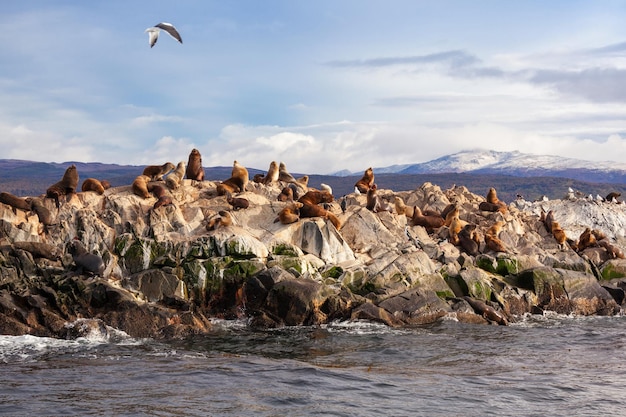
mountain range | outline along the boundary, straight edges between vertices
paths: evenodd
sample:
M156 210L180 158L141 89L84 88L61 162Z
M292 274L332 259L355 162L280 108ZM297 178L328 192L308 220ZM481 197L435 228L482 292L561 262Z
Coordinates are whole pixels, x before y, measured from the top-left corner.
M506 152L501 152L485 150L467 150L422 163L411 164L374 168L375 173L412 174L472 173L477 174L497 174L521 177L539 177L544 176L568 178L591 182L626 183L626 163L621 163L609 161L595 162L550 155L538 155L522 153L518 151ZM345 175L346 171L342 171L339 175ZM351 173L355 175L359 173Z
M373 168L379 188L400 191L415 189L425 182L430 182L445 189L455 185L463 185L476 194L484 195L490 186L497 188L499 197L510 200L520 194L531 199L545 195L551 198L562 198L569 187L586 194L605 195L613 191L626 192L626 164L614 162L593 162L556 156L525 154L517 151L509 152L500 152L485 150L467 150L422 163ZM81 179L92 177L109 180L112 186L129 185L143 170L143 166L75 162L51 163L6 159L0 159L0 190L21 196L31 196L43 194L48 187L59 180L68 166L75 163ZM309 185L317 187L323 182L332 186L336 197L352 192L356 181L362 176L363 172L342 171L331 175L319 175L309 174ZM224 180L230 176L232 167L205 167L205 178L212 180ZM266 171L248 167L250 177ZM303 174L291 173L297 177Z

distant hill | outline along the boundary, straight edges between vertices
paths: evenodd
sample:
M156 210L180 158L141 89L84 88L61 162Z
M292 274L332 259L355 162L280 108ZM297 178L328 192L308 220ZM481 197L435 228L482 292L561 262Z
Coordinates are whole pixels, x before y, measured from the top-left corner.
M509 152L502 152L483 150L467 150L422 163L373 168L375 173L412 174L433 174L456 173L489 174L504 175L518 177L556 177L569 178L587 182L626 184L626 164L611 161L595 162L550 155L537 155L525 154L517 151ZM336 175L355 175L358 173L349 173L344 170Z
M425 182L431 182L446 190L456 184L465 186L472 192L479 195L486 195L488 188L494 186L503 201L512 201L519 193L530 201L545 195L551 199L563 198L570 187L585 194L606 196L610 192L617 191L626 196L626 170L620 172L621 166L615 163L599 163L594 165L595 170L584 170L581 163L592 164L586 161L570 160L570 167L565 169L558 163L559 157L540 157L522 154L518 152L502 153L487 151L467 151L434 160L428 163L381 168L374 168L377 183L380 189L391 189L395 191L408 191L419 187ZM34 196L43 194L50 185L61 179L66 168L72 164L76 165L81 181L87 178L107 179L114 186L130 185L136 176L142 173L144 166L127 166L112 164L75 162L53 163L0 159L0 190L20 196ZM353 192L355 183L362 176L362 172L349 175L345 171L340 175L310 175L309 185L318 188L322 182L330 185L337 197ZM205 178L211 180L224 180L231 176L232 167L205 167ZM251 177L264 171L248 167ZM303 173L291 173L298 178Z

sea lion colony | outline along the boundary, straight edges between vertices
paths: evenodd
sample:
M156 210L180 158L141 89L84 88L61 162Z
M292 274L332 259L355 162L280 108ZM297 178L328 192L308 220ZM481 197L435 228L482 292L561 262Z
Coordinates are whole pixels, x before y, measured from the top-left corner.
M428 207L407 206L400 196L391 194L379 195L374 179L374 170L370 166L355 185L355 194L367 194L365 207L374 213L406 216L408 225L424 227L427 232L442 240L448 240L466 253L475 256L482 252L514 252L515 248L509 248L499 237L500 232L508 227L505 220L498 220L484 230L479 230L479 226L468 221L470 213L463 213L457 205L452 203L439 212ZM287 225L305 218L319 217L329 220L337 230L341 230L341 221L333 211L332 204L335 200L331 188L324 184L318 189L308 186L308 175L297 179L287 172L285 164L272 161L266 175L256 175L253 181L262 186L277 183L283 184L280 192L272 198L282 204L274 221ZM192 149L187 166L182 160L176 167L168 161L164 164L147 166L130 186L133 194L143 199L156 198L152 210L177 203L170 191L178 188L184 176L195 182L204 181L204 170L201 164L201 155L197 149ZM75 166L71 165L66 171L62 179L48 188L44 196L29 198L21 198L5 192L0 193L0 203L11 206L14 212L20 210L36 215L45 227L54 223L54 215L41 203L45 197L53 199L57 208L62 204L61 196L69 200L78 188L79 176ZM247 199L237 195L246 191L249 181L248 169L234 160L231 177L217 184L214 198L224 198L231 208L214 213L207 213L205 218L206 230L210 231L230 226L234 221L229 211L246 209L253 204ZM551 211L542 214L540 219L561 249L580 251L593 246L603 247L612 258L624 258L622 251L610 242L600 231L587 229L575 240L568 239L564 231L555 219L555 214ZM507 213L507 204L498 199L496 191L492 186L488 191L485 200L479 204L475 211ZM102 195L110 186L108 181L89 178L83 182L82 192L95 192ZM86 249L78 242L69 247L75 259L85 259ZM85 265L76 265L100 273L100 264L95 260L91 260ZM605 201L614 202L619 195L613 194ZM343 212L347 199L345 195L341 200Z

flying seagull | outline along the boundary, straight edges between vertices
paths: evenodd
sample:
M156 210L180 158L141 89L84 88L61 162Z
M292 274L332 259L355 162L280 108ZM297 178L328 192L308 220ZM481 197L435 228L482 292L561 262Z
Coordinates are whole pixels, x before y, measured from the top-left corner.
M175 39L182 44L182 39L180 35L176 29L171 23L161 22L152 27L150 27L144 31L149 33L149 42L151 49L155 45L159 37L160 29L162 29Z

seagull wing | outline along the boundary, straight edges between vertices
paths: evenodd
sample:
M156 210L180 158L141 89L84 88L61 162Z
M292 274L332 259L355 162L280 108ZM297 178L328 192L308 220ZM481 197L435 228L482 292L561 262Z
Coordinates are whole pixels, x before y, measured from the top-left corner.
M182 44L182 39L180 35L176 29L172 24L164 22L161 22L154 26L157 28L163 29L165 31L171 36L175 39Z
M158 39L159 33L159 29L154 27L150 28L149 28L144 31L149 33L149 43L151 48L155 45Z

